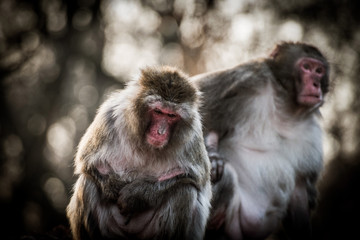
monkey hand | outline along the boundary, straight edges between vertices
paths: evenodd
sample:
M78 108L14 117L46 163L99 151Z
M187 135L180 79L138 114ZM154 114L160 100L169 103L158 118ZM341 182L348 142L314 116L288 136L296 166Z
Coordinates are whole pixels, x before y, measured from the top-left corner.
M195 188L199 188L199 187L195 179L191 176L187 174L180 174L168 179L163 179L160 181L154 177L148 177L137 179L132 182L127 184L120 190L119 197L117 201L118 206L121 214L126 215L143 212L149 209L154 209L158 207L167 199L168 195L173 193L173 191L177 191L179 188L186 187L190 185L194 186Z
M208 156L210 160L211 164L211 179L212 183L215 183L219 181L222 177L224 170L224 158L221 157L217 151L209 150L208 152Z
M137 213L140 213L148 209L149 209L149 205L140 198L135 197L137 196L130 196L120 195L120 197L118 199L117 204L121 214L125 216L131 216Z
M142 212L152 207L156 203L154 194L153 190L156 179L145 178L147 179L137 179L132 182L127 184L120 190L119 195L117 202L121 214L126 215L130 215L130 214Z
M101 193L102 198L108 201L112 202L116 202L118 198L119 195L119 191L123 188L126 183L122 181L121 180L117 174L113 172L112 171L102 175L96 166L90 166L84 170L85 175L91 179L91 181L95 183Z
M205 138L205 143L209 158L212 166L211 173L211 179L212 183L214 183L218 182L221 178L223 174L224 168L224 159L220 156L218 152L219 138L219 134L215 131L209 131L209 132Z
M115 184L107 183L101 183L102 187L102 194L103 198L111 202L113 202L117 200L119 195L119 189L120 191L119 185Z

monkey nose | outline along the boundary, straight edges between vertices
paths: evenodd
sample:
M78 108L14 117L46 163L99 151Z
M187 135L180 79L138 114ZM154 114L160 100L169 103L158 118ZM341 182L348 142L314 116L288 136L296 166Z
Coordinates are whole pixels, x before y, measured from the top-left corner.
M316 79L313 80L313 85L315 88L319 88L320 86L320 80Z
M166 131L166 128L164 127L159 127L157 131L158 134L160 135L164 135Z

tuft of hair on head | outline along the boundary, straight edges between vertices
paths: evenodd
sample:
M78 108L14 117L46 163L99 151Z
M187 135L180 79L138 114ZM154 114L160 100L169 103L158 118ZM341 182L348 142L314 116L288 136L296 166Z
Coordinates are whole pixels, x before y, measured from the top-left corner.
M177 68L168 66L160 66L158 67L147 67L141 70L141 74L139 84L146 90L151 91L151 94L156 94L160 96L164 99L171 102L177 103L188 102L192 102L196 101L197 97L197 91L195 86L188 80L188 76Z
M302 52L311 56L315 57L320 58L325 62L326 62L326 60L321 52L314 46L310 44L301 42L283 41L276 45L269 55L272 59L276 60L280 55L281 57L281 53L285 51L292 52Z
M279 56L279 54L287 49L292 48L290 47L303 46L307 44L305 44L300 42L284 41L279 42L281 43L276 44L274 48L273 49L270 54L270 58L275 59Z

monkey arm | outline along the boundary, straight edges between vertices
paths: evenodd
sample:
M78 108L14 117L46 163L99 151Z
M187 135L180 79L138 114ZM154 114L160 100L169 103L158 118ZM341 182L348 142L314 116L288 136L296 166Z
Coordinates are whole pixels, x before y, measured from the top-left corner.
M318 178L318 174L317 172L313 172L313 173L309 175L309 177L305 179L306 183L306 189L308 197L308 202L309 210L313 210L316 207L317 203L317 192L316 183Z
M116 202L119 196L119 193L122 188L128 183L124 181L120 179L120 178L116 173L112 172L112 171L106 174L101 174L98 169L94 166L90 166L84 170L84 174L91 179L92 179L101 194L102 198L112 202Z
M218 152L218 147L219 135L214 131L210 131L205 138L205 143L209 158L211 163L211 179L212 183L215 183L219 181L222 177L224 170L224 158L222 158Z
M235 187L236 189L235 183L237 179L236 172L230 164L224 165L224 172L222 178L216 183L212 185L213 197L211 202L212 208L211 215L209 219L208 226L209 230L218 230L222 227L225 222L227 209L229 208L230 201L232 201L231 196L233 196L235 192Z
M161 206L164 202L168 198L181 188L187 188L190 186L200 189L200 187L194 178L186 174L182 174L167 180L161 181L153 177L149 177L137 179L123 187L120 191L120 195L117 202L120 209L120 211L123 215L127 215L132 213L141 212L148 209L155 209Z

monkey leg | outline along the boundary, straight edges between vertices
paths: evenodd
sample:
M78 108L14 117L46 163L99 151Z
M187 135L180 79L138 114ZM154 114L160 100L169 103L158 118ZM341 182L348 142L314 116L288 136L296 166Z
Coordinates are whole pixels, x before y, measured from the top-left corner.
M306 183L302 178L301 181L299 179L296 183L295 189L291 197L290 202L288 208L287 214L283 222L283 225L285 229L286 234L288 235L289 239L310 239L311 235L310 212L309 204L310 206L311 204L309 201L308 188Z

